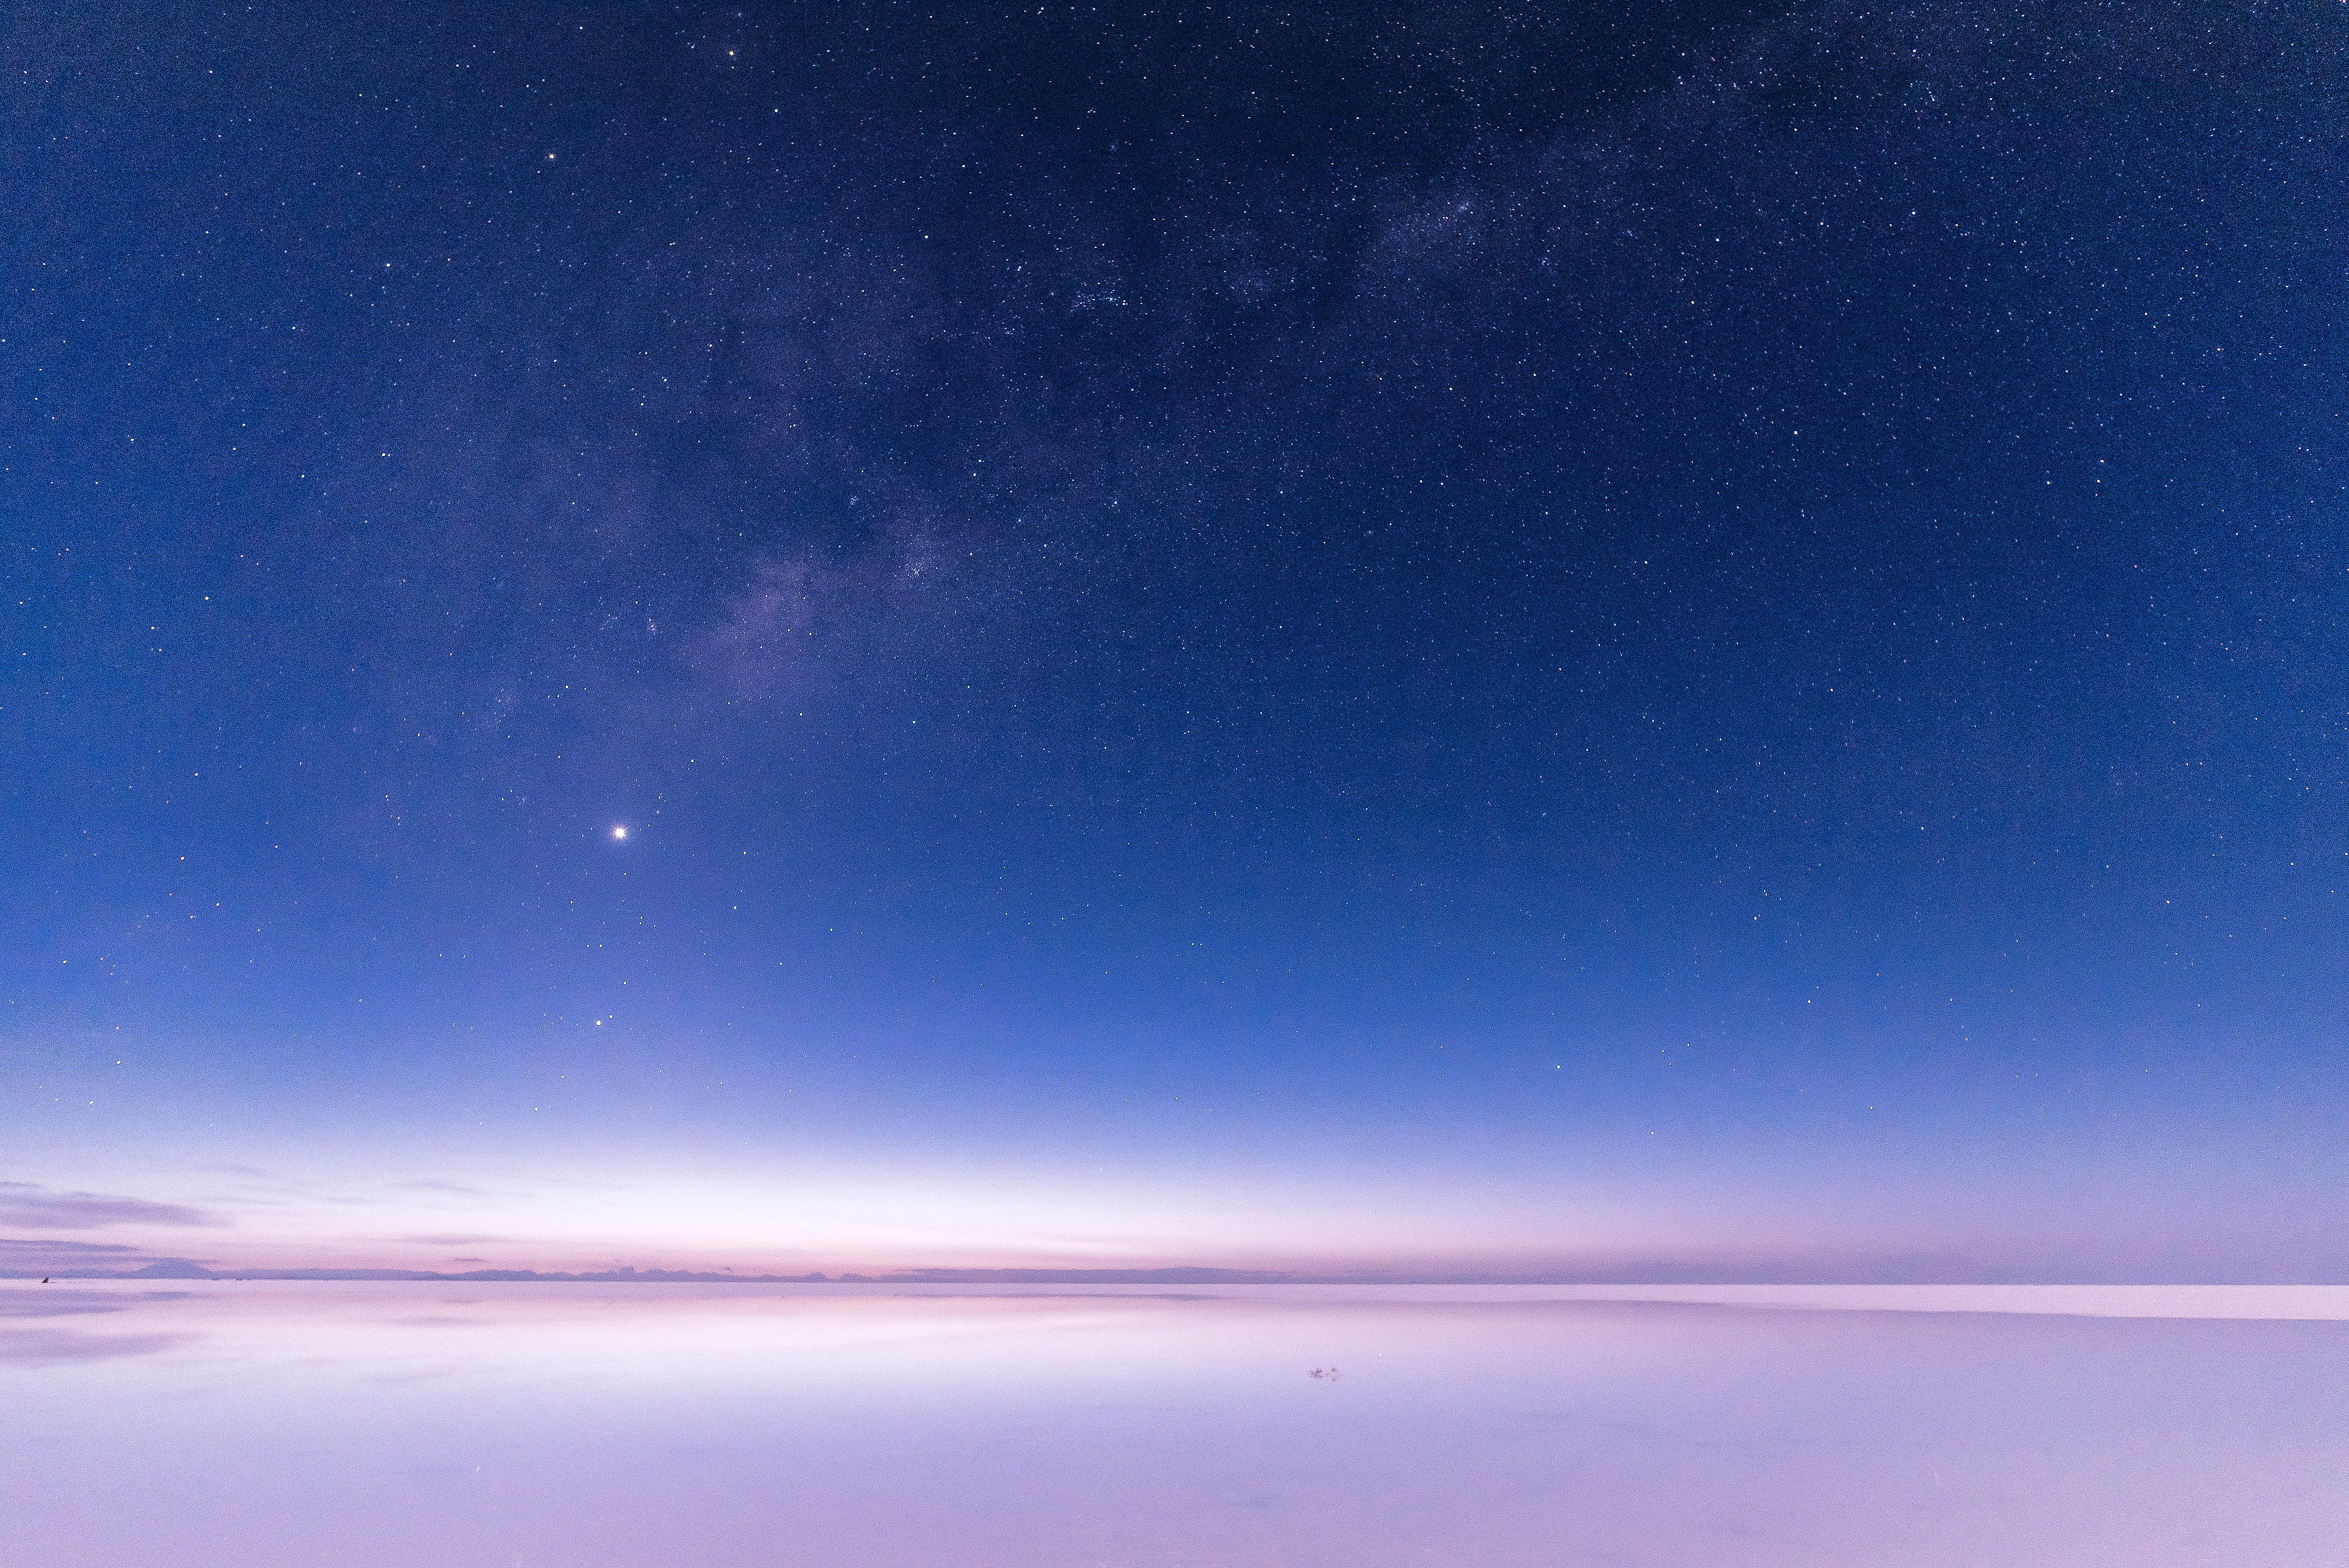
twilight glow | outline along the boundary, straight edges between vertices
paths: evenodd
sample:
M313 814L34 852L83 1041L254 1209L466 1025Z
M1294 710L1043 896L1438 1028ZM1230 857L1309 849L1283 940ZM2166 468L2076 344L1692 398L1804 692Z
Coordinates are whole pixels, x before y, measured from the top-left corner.
M2085 8L2033 1L1891 11L1816 5L1396 8L393 7L209 13L57 6L17 21L0 385L1 647L0 1275L1213 1270L1311 1280L2279 1283L2349 1281L2343 1154L2349 799L2340 5Z

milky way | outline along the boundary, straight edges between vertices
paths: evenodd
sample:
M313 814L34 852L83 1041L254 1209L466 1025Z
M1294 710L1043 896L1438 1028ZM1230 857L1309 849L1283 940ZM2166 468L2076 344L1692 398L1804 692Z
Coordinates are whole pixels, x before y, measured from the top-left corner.
M576 1264L695 1230L680 1253L907 1263L970 1255L1436 1257L1461 1214L1500 1215L1454 1250L1545 1267L1711 1266L2036 1277L2304 1275L2349 1265L2332 1190L2344 854L2341 477L2341 7L2018 4L1083 9L521 7L490 18L120 9L14 23L0 497L8 510L9 965L1 1028L26 1181L231 1215L436 1181L512 1199L512 1225L403 1215L379 1233L516 1234L512 1261ZM821 1224L767 1191L828 1192ZM642 1201L605 1225L597 1182Z

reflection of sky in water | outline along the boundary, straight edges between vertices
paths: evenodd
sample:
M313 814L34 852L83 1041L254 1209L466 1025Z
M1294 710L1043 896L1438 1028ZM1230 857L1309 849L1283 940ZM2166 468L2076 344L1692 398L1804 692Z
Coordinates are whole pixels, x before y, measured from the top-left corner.
M723 1562L879 1565L1754 1563L2333 1564L2349 1558L2349 1341L2337 1301L2268 1296L2313 1320L1785 1310L1442 1290L933 1295L673 1287L210 1284L173 1291L82 1285L0 1289L0 1373L11 1418L0 1448L1 1561L68 1568L299 1564L657 1565Z

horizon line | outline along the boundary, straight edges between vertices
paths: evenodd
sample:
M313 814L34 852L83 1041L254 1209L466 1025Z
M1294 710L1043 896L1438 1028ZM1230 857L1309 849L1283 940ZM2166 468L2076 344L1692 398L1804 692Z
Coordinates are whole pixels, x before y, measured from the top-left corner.
M460 1272L367 1268L213 1269L184 1260L162 1260L127 1271L0 1269L0 1281L202 1280L265 1283L469 1283L916 1285L923 1284L1125 1284L1563 1286L1625 1288L2042 1286L2092 1288L2342 1288L2349 1279L2229 1280L1937 1277L1868 1278L1824 1276L1816 1273L1663 1274L1616 1271L1468 1272L1385 1271L1351 1273L1253 1270L1184 1265L1143 1269L1088 1268L910 1268L877 1273L761 1274L633 1267L576 1272L487 1268Z

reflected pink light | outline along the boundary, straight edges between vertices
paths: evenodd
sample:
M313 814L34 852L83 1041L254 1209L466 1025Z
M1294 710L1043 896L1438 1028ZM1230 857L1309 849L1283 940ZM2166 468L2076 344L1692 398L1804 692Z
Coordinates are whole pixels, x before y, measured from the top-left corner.
M0 1439L0 1501L21 1560L67 1568L147 1568L161 1538L182 1568L553 1564L608 1568L724 1561L871 1568L1076 1568L1101 1563L1479 1563L1524 1568L1581 1561L1698 1562L1732 1568L1886 1563L2099 1568L2161 1562L2338 1563L2349 1535L2338 1505L2337 1410L2349 1401L2349 1323L2025 1315L1943 1295L1941 1311L1764 1309L1454 1290L888 1292L832 1288L203 1284L0 1289L0 1364L13 1418ZM2256 1298L2136 1296L2144 1310L2251 1310ZM2349 1315L2342 1292L2268 1305ZM2070 1297L2068 1311L2127 1307L2110 1293Z

